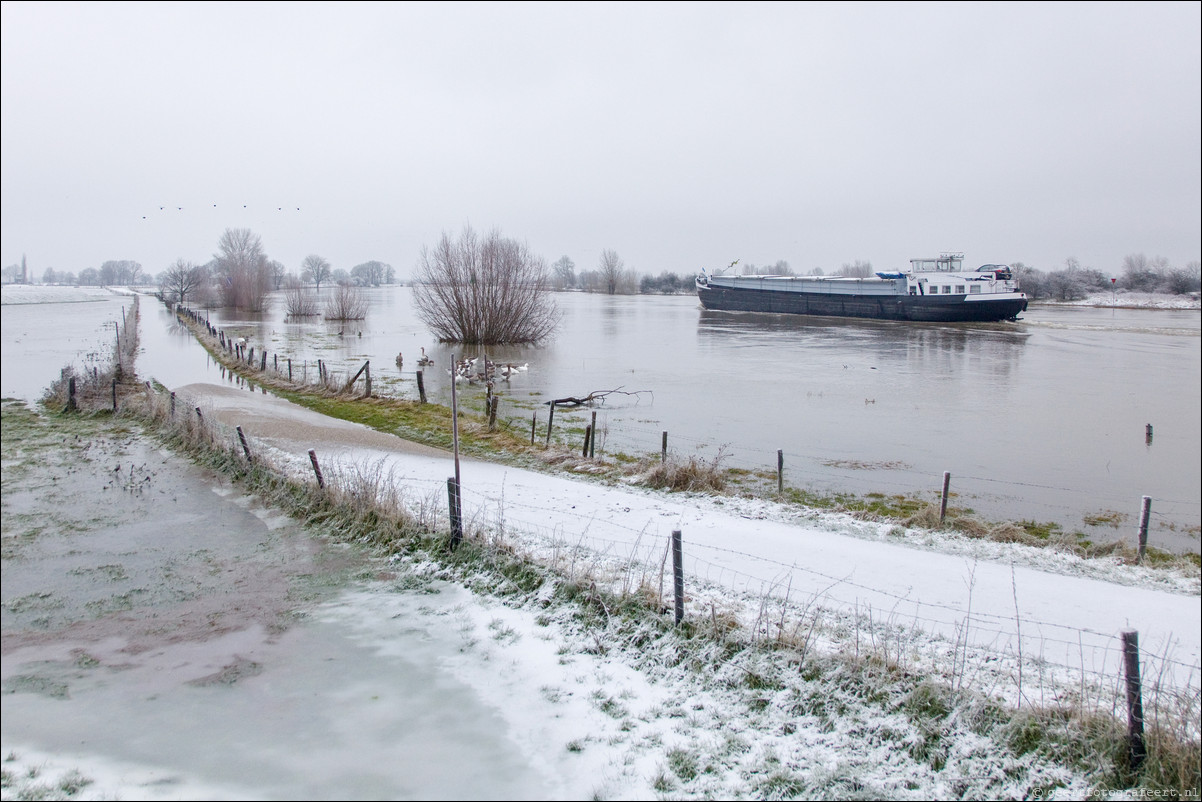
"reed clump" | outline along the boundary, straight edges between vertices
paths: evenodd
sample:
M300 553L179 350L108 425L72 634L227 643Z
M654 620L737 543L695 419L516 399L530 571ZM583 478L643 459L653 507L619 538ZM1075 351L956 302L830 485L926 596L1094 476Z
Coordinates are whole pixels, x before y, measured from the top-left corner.
M724 492L727 488L727 473L721 464L726 455L721 453L708 461L692 456L683 459L672 457L659 461L645 460L632 472L640 478L643 483L652 488L680 492Z

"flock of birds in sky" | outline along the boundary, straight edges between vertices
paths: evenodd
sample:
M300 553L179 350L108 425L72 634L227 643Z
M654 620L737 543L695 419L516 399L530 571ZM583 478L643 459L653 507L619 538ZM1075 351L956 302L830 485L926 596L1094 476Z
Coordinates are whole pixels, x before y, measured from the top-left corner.
M170 207L162 205L158 207L160 211L166 211L170 210ZM184 206L178 206L174 208L177 211L184 211ZM281 212L285 211L285 207L279 206L276 210ZM249 205L243 204L241 208L244 209L248 209ZM143 220L148 219L148 215L141 215ZM212 204L212 208L218 208L218 204ZM295 211L301 211L301 207L295 207Z

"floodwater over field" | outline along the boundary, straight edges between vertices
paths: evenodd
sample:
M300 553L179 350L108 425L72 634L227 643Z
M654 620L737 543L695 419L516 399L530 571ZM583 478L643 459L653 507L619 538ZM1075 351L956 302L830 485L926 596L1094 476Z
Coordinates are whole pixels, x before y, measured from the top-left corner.
M815 491L937 495L945 471L950 473L953 504L974 509L985 518L1053 521L1103 540L1134 537L1143 495L1152 497L1151 543L1175 550L1199 550L1202 427L1202 315L1198 311L1034 307L1016 324L912 324L702 311L693 296L615 296L561 294L554 296L565 317L556 338L541 347L490 349L493 360L530 366L496 388L502 397L500 413L528 432L533 414L544 436L549 399L620 389L597 408L598 451L658 454L666 430L671 452L722 460L726 466L775 474L780 450L786 483ZM416 399L417 360L423 347L436 364L423 370L427 391L434 400L449 401L449 363L461 350L438 345L413 311L408 287L371 289L368 318L344 324L321 320L286 321L281 304L254 318L213 309L210 322L271 355L272 364L314 377L318 358L344 375L370 359L375 390ZM172 330L170 317L161 305L144 303L140 372L175 387L221 374L191 338ZM67 331L77 325L75 310L42 305L27 312L50 331ZM583 428L593 410L558 410L555 426ZM14 307L5 306L5 394L9 394L8 357ZM459 383L462 401L479 406L484 386Z

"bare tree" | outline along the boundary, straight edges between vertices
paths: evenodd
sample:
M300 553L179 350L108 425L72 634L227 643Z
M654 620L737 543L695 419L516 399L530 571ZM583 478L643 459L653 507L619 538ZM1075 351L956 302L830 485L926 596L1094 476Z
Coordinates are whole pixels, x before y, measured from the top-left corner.
M283 285L288 275L286 266L277 260L269 260L268 267L275 291L279 291Z
M267 306L267 294L271 285L270 269L259 237L248 229L226 229L219 241L219 251L215 256L214 269L223 305L249 311L262 311Z
M1193 261L1186 264L1185 268L1171 269L1162 285L1164 291L1176 294L1183 294L1199 292L1202 287L1202 265L1197 261Z
M160 286L163 298L178 303L186 303L188 295L200 287L206 278L204 269L180 258L161 275Z
M285 280L284 298L286 314L291 317L303 317L314 316L318 314L318 308L316 295L308 290L298 278L291 276Z
M365 318L368 310L368 303L361 290L357 287L348 283L340 283L335 291L326 302L324 318L328 320L360 320Z
M330 263L319 255L311 254L305 258L302 264L301 278L305 281L312 281L315 285L319 292L321 284L330 280L332 276L332 269Z
M413 299L418 315L440 341L483 345L536 343L551 335L561 318L551 298L545 260L532 254L526 245L504 237L496 229L481 240L469 226L465 226L457 241L445 233L432 251L423 246L413 289Z
M142 276L142 266L138 262L130 260L112 260L102 263L100 270L100 282L104 285L108 286L137 284Z
M388 265L379 261L374 260L357 265L351 269L350 274L357 284L364 286L378 286L386 280L388 273L392 268Z
M845 277L857 277L861 278L872 277L874 273L872 265L869 261L856 260L855 262L843 264L839 274Z
M554 288L558 290L568 289L576 286L575 264L568 256L564 255L552 265L552 269Z
M615 250L607 249L602 252L598 268L607 294L616 294L623 277L624 263Z

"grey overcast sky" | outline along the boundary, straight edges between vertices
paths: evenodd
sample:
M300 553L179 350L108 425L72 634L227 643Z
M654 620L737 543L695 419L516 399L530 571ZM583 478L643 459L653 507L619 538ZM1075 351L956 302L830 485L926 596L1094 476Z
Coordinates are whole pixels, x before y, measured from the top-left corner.
M964 251L967 263L1021 262L1044 270L1062 268L1067 258L1117 276L1127 254L1166 257L1174 267L1202 258L1202 25L1199 2L943 3L62 3L5 1L2 6L2 236L0 263L77 272L113 259L134 259L153 275L180 258L206 263L225 228L249 228L261 237L267 254L297 273L307 254L320 254L338 269L377 259L410 276L422 247L467 225L522 240L550 262L566 254L581 270L595 268L602 249L614 249L637 274L688 273L738 260L763 265L785 259L798 273L866 259L881 271L942 251Z

